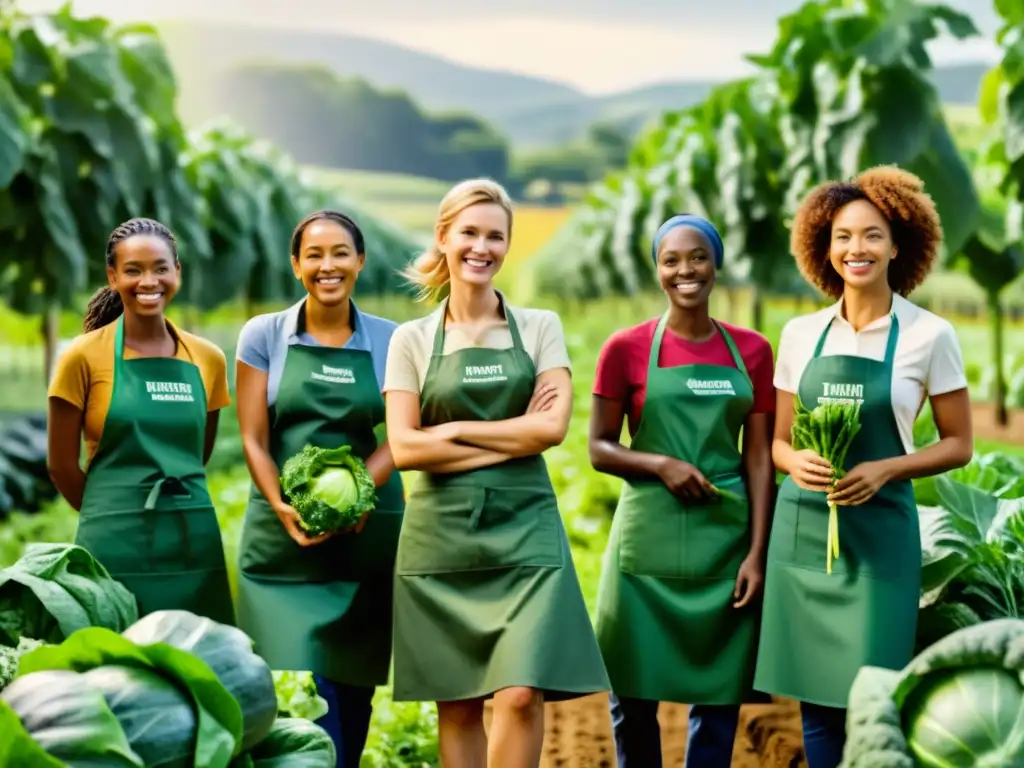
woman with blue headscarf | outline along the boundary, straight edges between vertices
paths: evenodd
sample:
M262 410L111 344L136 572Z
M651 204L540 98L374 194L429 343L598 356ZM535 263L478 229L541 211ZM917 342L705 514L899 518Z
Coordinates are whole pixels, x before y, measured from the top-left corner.
M662 763L657 710L661 701L691 704L686 766L730 767L740 704L754 699L752 685L760 612L759 604L775 478L770 451L774 410L773 355L770 344L761 334L712 319L708 304L723 257L723 243L714 226L700 216L677 215L664 222L655 236L652 251L659 281L668 298L668 310L659 317L614 333L605 344L598 359L590 431L590 458L595 469L624 479L604 561L597 608L597 633L612 684L612 717L620 768L659 768ZM631 436L629 448L619 442L624 417Z

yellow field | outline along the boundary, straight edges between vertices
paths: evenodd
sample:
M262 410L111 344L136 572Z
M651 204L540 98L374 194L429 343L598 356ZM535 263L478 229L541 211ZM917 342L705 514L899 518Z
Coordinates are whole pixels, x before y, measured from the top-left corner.
M555 208L524 206L515 209L511 248L509 256L510 261L519 262L526 260L550 239L568 218L572 211L570 207Z

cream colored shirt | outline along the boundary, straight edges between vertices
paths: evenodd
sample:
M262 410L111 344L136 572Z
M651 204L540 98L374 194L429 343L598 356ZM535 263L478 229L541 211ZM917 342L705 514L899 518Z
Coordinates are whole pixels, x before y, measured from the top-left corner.
M968 387L960 343L951 323L894 293L893 308L899 323L899 336L895 352L891 399L901 439L907 452L913 452L913 425L927 397L946 393ZM841 316L841 301L815 313L792 318L783 328L778 349L774 382L777 390L795 393L820 336L831 319L835 317L822 350L821 355L845 354L883 360L891 322L888 314L858 332Z
M423 387L433 348L435 334L442 317L443 306L426 316L400 325L392 336L388 353L383 391L398 390L420 393ZM563 367L572 370L559 315L549 310L509 307L517 325L525 350L535 365L537 375L554 368ZM446 328L443 354L471 347L506 349L512 347L512 338L507 321L497 321L486 326L451 324Z

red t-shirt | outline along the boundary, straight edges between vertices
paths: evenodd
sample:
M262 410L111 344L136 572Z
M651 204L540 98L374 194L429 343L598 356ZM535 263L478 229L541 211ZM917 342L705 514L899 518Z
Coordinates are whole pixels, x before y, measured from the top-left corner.
M635 436L645 398L648 361L659 317L616 332L605 342L598 359L593 394L626 403L629 434ZM773 350L767 339L755 331L719 321L731 336L747 369L753 385L753 413L770 413L775 411L774 369ZM724 338L717 333L703 343L685 340L666 328L659 355L659 366L666 367L694 364L706 364L736 367Z

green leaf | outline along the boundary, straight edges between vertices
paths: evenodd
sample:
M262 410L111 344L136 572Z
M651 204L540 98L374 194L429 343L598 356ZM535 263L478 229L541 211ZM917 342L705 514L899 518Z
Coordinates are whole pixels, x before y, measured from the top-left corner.
M0 188L6 188L23 168L29 140L25 130L23 115L23 105L6 78L0 77Z
M1005 73L1001 65L997 65L986 72L982 80L979 93L979 111L984 121L989 124L995 123L1000 115L1000 104L1002 100L1002 90L1007 84Z
M224 687L208 665L193 655L163 643L136 645L115 632L101 628L87 628L74 633L60 645L40 648L22 657L19 666L19 674L26 675L43 670L67 670L85 672L98 667L112 665L134 667L159 674L173 681L189 694L196 708L197 730L194 768L224 768L236 753L242 734L242 712L238 703Z
M35 768L65 768L63 763L47 754L26 732L18 717L7 703L0 698L0 733L4 734L0 742L0 766L31 766Z

